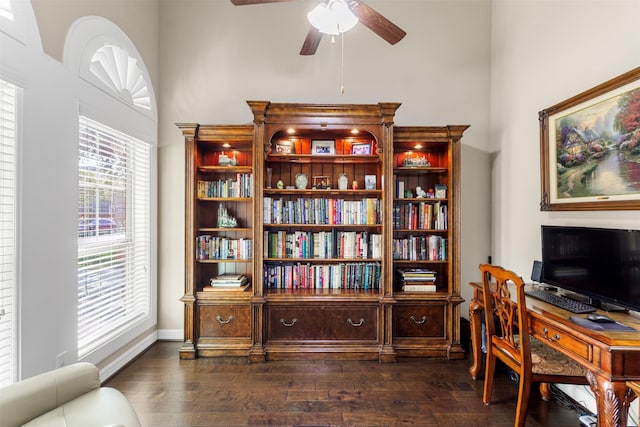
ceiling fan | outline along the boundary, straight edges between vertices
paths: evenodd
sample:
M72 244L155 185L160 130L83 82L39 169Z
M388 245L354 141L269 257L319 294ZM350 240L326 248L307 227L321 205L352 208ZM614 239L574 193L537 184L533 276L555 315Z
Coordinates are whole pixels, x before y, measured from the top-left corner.
M323 34L337 34L345 32L358 22L360 22L389 43L393 45L400 41L407 33L372 8L368 6L361 0L320 0L318 6L309 15L316 13L326 14L328 9L334 8L343 12L345 12L353 17L348 24L348 27L340 27L341 23L335 24L337 29L330 29L322 28L310 15L309 19L312 23L300 51L300 55L314 55L322 38ZM231 0L232 4L237 6L279 2L294 1L292 0ZM316 27L317 24L320 28Z

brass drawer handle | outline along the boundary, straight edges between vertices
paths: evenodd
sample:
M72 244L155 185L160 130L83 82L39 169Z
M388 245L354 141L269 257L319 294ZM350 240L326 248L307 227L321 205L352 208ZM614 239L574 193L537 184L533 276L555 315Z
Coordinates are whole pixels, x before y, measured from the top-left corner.
M353 326L355 327L359 327L363 325L364 323L364 318L361 318L357 324L353 322L351 318L348 318L347 321L349 323Z
M216 315L216 319L219 323L223 324L227 324L231 322L234 318L232 315L229 316L227 320L223 320L223 319L219 314L217 317Z
M284 318L282 318L279 320L282 325L288 327L292 327L298 320L297 318L293 318L291 322L292 323L287 323Z
M549 337L548 335L549 331L547 327L544 327L542 331L546 339L550 341L554 341L552 340L558 341L562 338L561 337L557 332L553 337Z
M427 318L427 316L425 315L420 319L422 320L416 320L415 316L412 315L410 318L410 320L414 322L416 324L423 324L426 322Z

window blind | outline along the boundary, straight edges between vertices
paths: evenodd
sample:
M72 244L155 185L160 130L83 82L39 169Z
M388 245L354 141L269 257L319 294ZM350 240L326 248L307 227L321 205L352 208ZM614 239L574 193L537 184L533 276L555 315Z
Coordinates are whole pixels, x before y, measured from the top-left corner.
M16 301L17 278L16 269L16 158L19 87L0 79L0 252L0 387L14 382L17 376L16 315L17 306Z
M105 126L86 117L80 116L79 131L78 277L78 354L81 358L130 328L149 315L151 299L150 258L150 167L151 145Z

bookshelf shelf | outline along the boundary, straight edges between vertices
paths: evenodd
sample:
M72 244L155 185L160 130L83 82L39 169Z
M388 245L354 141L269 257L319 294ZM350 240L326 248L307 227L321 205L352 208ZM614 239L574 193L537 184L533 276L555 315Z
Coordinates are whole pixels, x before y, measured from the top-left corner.
M264 195L272 196L301 195L308 197L332 197L339 196L343 198L351 199L355 197L364 197L379 198L382 194L382 190L358 190L348 189L346 190L330 189L264 189Z
M253 168L250 166L223 166L208 165L204 166L199 166L198 170L203 173L217 174L222 173L252 173Z
M281 224L263 224L263 227L267 229L294 228L302 230L322 230L327 229L358 230L362 229L371 230L381 229L382 224L312 224L290 223L283 223Z
M199 232L204 233L246 233L254 231L250 228L230 227L206 227L204 228L198 228Z
M398 228L394 228L394 232L397 232L398 234L402 233L409 234L434 234L447 233L447 230L437 229L422 229Z
M245 355L252 362L288 359L356 359L392 362L399 356L464 358L460 343L459 222L459 141L467 126L394 126L394 115L400 103L328 105L277 103L265 101L247 101L254 118L249 125L208 125L181 123L186 153L186 244L185 293L182 299L185 309L185 339L179 356L185 358ZM209 279L226 273L245 274L251 285L245 290L208 290ZM416 279L402 271L424 269L429 271L423 281L432 285L419 291L403 291L403 281ZM234 250L227 256L230 247L243 247L243 257ZM235 319L221 324L217 319Z
M449 171L447 168L439 167L398 167L393 169L397 173L401 173L407 175L419 175L427 173L434 174L445 174Z
M323 155L301 154L268 154L267 159L270 163L301 164L345 164L352 165L356 164L375 163L379 162L380 158L375 155L357 155L357 156L349 154L339 155Z
M289 257L285 258L272 258L266 257L262 259L267 262L284 263L326 263L351 263L374 262L381 262L383 258L293 258Z
M253 199L252 198L242 197L239 198L235 197L199 197L198 199L199 201L208 202L229 202L248 203L252 203Z

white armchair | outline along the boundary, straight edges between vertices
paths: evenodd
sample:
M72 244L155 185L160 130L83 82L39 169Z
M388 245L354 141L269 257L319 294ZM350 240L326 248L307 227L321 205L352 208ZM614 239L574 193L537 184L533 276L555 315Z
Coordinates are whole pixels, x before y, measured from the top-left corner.
M0 389L0 427L32 426L71 427L113 427L117 426L130 427L141 427L140 422L131 404L123 394L114 388L100 386L99 371L95 366L89 363L77 363L38 375Z

